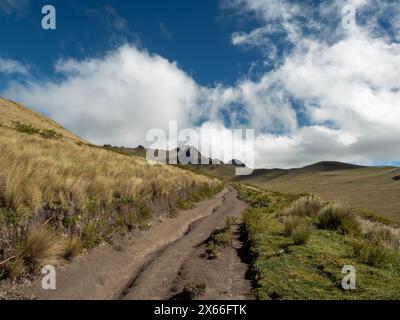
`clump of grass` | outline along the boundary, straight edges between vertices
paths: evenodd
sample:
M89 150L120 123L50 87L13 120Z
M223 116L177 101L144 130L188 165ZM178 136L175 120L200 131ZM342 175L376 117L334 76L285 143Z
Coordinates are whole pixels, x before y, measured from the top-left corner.
M233 227L234 225L238 224L239 219L237 218L239 217L230 216L228 216L224 219L226 227L229 228Z
M237 217L225 217L225 227L221 228L218 228L213 231L209 237L206 242L206 248L205 255L209 259L214 259L218 258L221 254L219 247L226 247L232 244L233 238L233 233L232 226L237 223Z
M368 265L372 266L376 268L381 268L399 263L400 259L399 258L394 251L381 243L377 242L363 241L364 240L355 239L352 243L354 254L362 262Z
M291 237L293 241L296 245L302 245L307 243L311 236L312 231L310 225L303 223L296 227L292 232Z
M303 197L296 201L287 209L284 211L289 215L297 215L303 217L315 217L326 204L321 198L313 195L309 196Z
M348 233L358 234L360 231L360 226L354 213L352 208L343 205L343 204L336 202L327 205L322 209L319 215L318 228L324 229L338 231L344 234L350 234Z
M184 295L190 299L193 299L200 296L204 294L206 290L206 284L202 283L196 283L190 282L184 286L183 293Z
M64 250L63 255L64 259L69 260L77 256L81 253L82 249L82 244L80 238L74 235L70 235L65 239L64 244Z
M21 255L25 262L32 266L33 268L40 267L46 265L55 265L58 261L64 250L63 245L62 239L52 230L48 226L43 226L39 228L32 228L29 232L25 241L22 245Z
M284 235L287 236L291 236L294 230L301 224L302 220L300 217L296 216L289 216L285 218L283 222L284 226Z
M285 218L283 223L284 225L284 235L288 237L291 237L293 241L296 245L302 245L307 243L311 235L312 231L311 226L303 219L298 216L290 216Z
M218 229L217 229L212 232L209 238L208 242L211 242L217 246L227 246L231 244L233 239L233 234L231 229L226 227Z
M388 227L380 227L368 231L363 234L363 236L366 240L371 242L374 243L381 243L391 247L392 248L396 251L400 252L400 236Z
M1 276L0 278L10 278L14 280L18 278L26 272L26 267L23 258L18 256L11 259L6 263L4 264L0 270L0 274Z
M104 233L102 229L101 224L98 223L98 221L92 221L84 224L82 228L82 244L84 248L88 248L89 249L93 248L104 240L105 240Z

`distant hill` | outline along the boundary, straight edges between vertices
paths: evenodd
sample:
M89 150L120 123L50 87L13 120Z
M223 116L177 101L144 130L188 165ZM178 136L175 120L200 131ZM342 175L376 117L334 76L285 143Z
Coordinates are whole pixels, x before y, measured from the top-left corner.
M354 204L361 209L395 221L400 222L400 169L396 167L373 167L361 166L338 162L321 162L301 168L291 169L258 169L250 176L233 177L232 181L249 184L276 191L287 192L310 192L321 196L327 199L336 199Z
M365 168L365 166L351 164L347 163L332 161L323 161L307 166L304 167L300 170L307 171L305 170L312 171L331 171L348 170Z

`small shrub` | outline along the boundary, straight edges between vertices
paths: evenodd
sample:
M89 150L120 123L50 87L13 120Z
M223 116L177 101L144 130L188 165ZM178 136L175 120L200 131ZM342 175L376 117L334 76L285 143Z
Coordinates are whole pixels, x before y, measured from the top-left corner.
M179 197L176 203L177 208L181 210L185 210L190 208L190 204L184 199L180 197L180 199Z
M302 245L307 243L310 238L311 234L311 227L308 225L304 223L299 225L292 231L291 236L291 237L293 241L296 245Z
M307 196L299 199L292 204L286 211L287 214L292 215L296 215L304 217L315 217L322 208L324 207L325 203L322 199L316 196Z
M324 207L320 213L319 218L318 227L322 229L326 229L331 230L338 231L344 234L352 233L356 234L360 232L360 227L355 215L354 214L352 209L339 203L332 203Z
M198 202L202 200L203 198L202 194L200 194L202 193L198 191L194 191L189 194L189 200L193 202Z
M64 249L62 241L58 235L52 230L46 226L36 229L35 228L30 231L25 242L22 248L22 256L26 262L34 266L55 265L62 254Z
M29 134L39 134L40 132L40 130L29 125L22 124L18 121L16 121L15 123L14 121L15 129L19 132Z

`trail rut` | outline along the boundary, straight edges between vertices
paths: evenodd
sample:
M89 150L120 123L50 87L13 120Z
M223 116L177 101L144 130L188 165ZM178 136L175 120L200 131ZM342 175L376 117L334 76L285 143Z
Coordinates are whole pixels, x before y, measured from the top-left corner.
M200 202L192 209L184 211L175 219L168 219L155 223L150 230L137 232L131 236L131 240L125 239L113 245L106 245L78 258L66 267L57 269L57 290L42 290L40 279L34 283L29 293L38 299L50 300L67 299L82 299L87 300L110 299L141 300L147 299L154 300L178 299L183 298L179 294L187 282L205 283L206 287L204 295L199 298L210 299L246 299L251 288L251 282L246 278L247 266L240 253L244 247L237 232L232 246L223 249L222 256L215 260L211 261L201 257L204 247L204 242L213 230L223 225L225 216L240 216L247 206L244 202L237 199L237 191L229 187L211 199Z

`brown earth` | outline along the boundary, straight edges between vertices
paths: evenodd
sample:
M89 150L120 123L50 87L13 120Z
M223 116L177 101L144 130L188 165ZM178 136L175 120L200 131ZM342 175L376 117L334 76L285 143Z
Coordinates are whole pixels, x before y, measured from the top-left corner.
M123 299L146 300L162 300L174 298L185 298L179 294L187 283L202 284L206 286L205 294L198 298L205 299L246 299L251 288L251 282L245 278L248 266L243 262L238 253L242 247L237 231L233 246L224 248L220 258L213 260L208 260L201 255L205 250L205 241L216 228L223 227L225 216L234 216L239 217L242 212L247 207L245 203L237 199L237 192L231 189L225 196L224 202L213 214L193 223L186 234L157 255L153 259L136 278L129 289L125 292Z
M113 245L108 244L95 249L88 254L80 256L65 268L57 268L57 290L42 290L41 285L41 278L37 280L27 292L28 296L41 300L78 299L90 300L107 299L169 299L176 295L188 281L201 281L207 288L203 298L212 299L245 299L251 288L250 281L246 279L247 265L243 259L243 246L237 233L232 247L228 247L222 250L222 256L216 260L210 261L199 257L200 252L204 252L203 244L213 230L223 225L225 216L238 216L246 207L245 203L237 199L237 193L233 188L229 187L212 199L200 202L194 208L181 212L178 217L156 222L148 231L139 231L132 235L130 239L117 240Z

